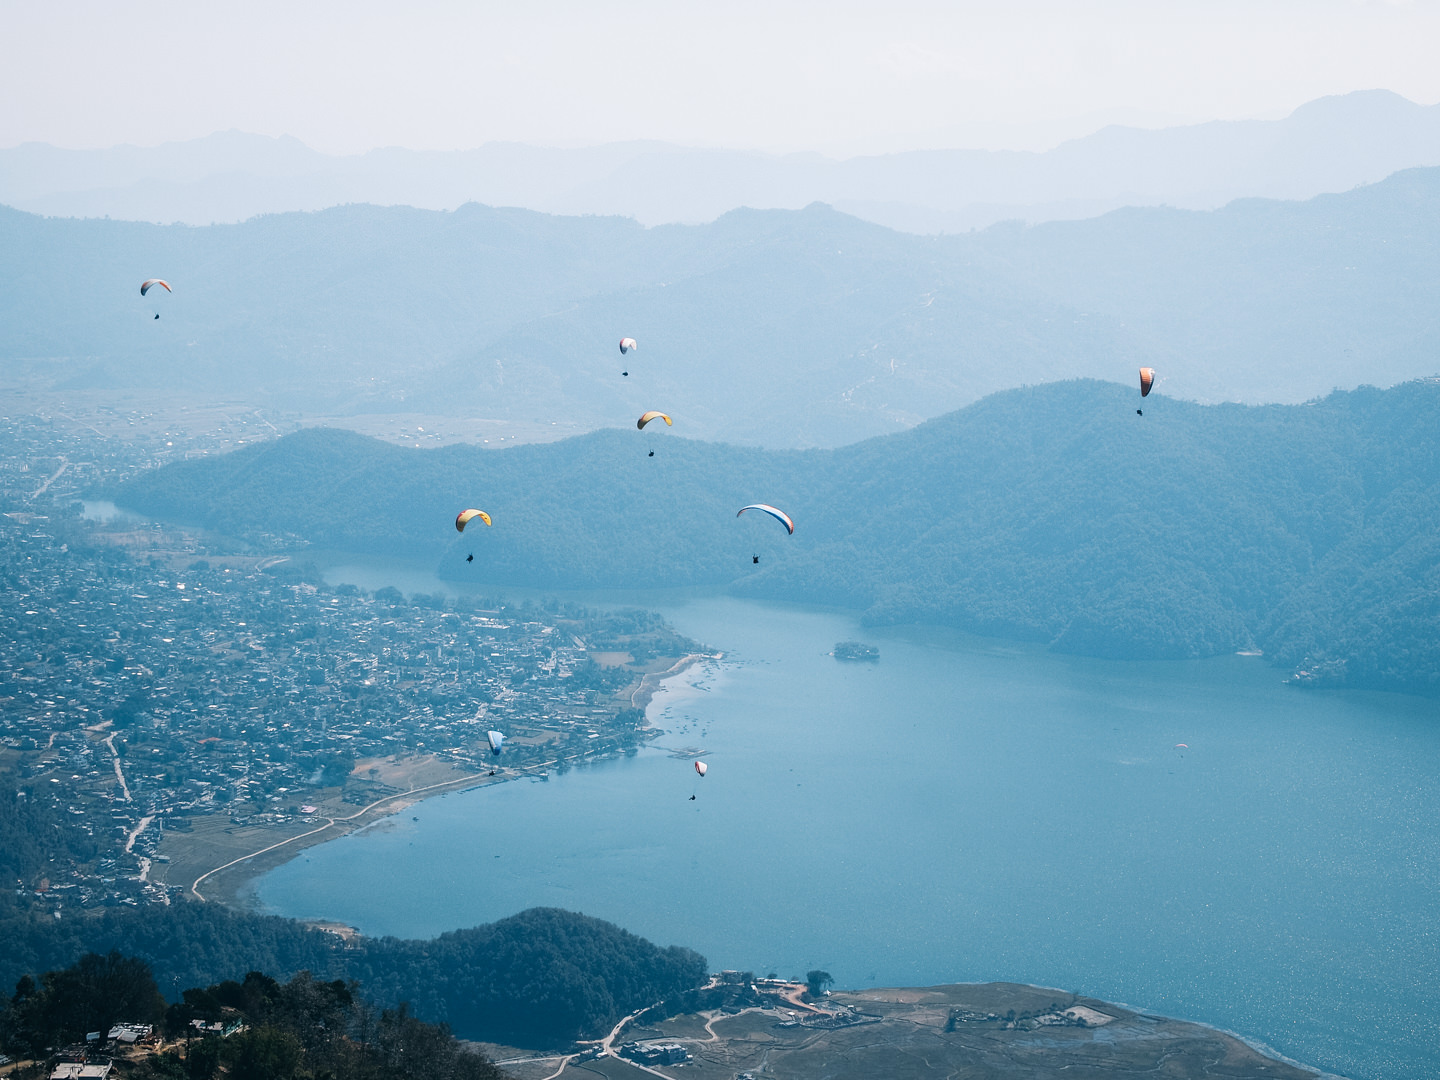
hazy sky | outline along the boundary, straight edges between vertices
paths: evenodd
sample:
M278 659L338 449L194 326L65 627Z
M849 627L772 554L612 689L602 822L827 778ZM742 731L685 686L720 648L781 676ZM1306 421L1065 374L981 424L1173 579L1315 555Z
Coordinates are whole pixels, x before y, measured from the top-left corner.
M565 145L652 137L690 144L848 152L930 146L1036 146L1116 120L1153 126L1195 120L1282 115L1315 96L1383 86L1426 105L1440 100L1440 0L1175 0L848 3L843 0L481 3L253 2L0 2L0 147L34 140L74 147L159 143L229 129L293 135L324 151L355 152L389 144L425 149L465 148L500 139Z

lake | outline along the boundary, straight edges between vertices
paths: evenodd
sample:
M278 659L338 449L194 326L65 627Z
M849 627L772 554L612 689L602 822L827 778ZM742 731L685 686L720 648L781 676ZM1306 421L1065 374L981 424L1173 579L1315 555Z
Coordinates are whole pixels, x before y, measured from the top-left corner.
M1414 1078L1440 1076L1440 799L1438 703L1399 695L1297 690L1260 658L1226 657L1194 662L1101 662L936 630L866 631L850 615L710 596L638 598L663 612L679 630L727 654L668 683L649 706L662 748L703 747L709 775L659 749L593 764L545 781L522 781L431 800L357 834L310 850L255 883L258 900L277 914L346 920L368 934L425 937L548 904L606 918L656 942L697 948L712 965L790 976L821 967L843 988L1000 979L1040 983L1221 1026L1304 1062L1352 1077ZM332 568L331 580L438 592L434 578L354 566ZM879 646L880 662L843 664L826 654L847 638Z

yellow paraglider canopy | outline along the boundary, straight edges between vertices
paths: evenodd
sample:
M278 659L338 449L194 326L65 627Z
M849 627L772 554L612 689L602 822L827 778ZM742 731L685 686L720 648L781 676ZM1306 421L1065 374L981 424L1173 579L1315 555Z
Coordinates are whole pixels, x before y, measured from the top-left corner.
M641 416L637 422L637 428L643 430L649 422L658 418L663 420L667 426L674 426L670 416L658 411L647 411Z
M489 515L484 511L472 508L461 511L455 519L455 526L458 532L463 532L468 523L477 517L488 527L492 526L492 521Z

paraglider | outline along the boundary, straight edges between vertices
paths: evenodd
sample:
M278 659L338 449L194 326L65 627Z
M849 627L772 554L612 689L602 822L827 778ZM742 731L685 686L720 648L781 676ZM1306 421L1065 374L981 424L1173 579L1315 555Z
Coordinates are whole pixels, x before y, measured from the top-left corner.
M767 504L752 504L741 508L737 513L737 517L743 515L746 511L753 510L761 511L773 517L784 525L787 529L788 534L793 535L794 531L794 525L792 519L782 511L775 507Z
M648 423L658 418L664 420L666 426L674 426L671 417L661 412L652 410L644 413L637 421L637 428L643 430Z
M1155 368L1143 367L1139 369L1140 383L1140 387L1142 398L1146 397L1154 386L1155 380ZM1143 416L1143 410L1137 408L1136 412L1138 416Z
M489 745L493 754L499 755L505 738L504 734L498 731L490 730L487 734Z
M169 284L162 279L148 279L142 283L140 288L141 296L146 296L150 289L157 285L162 287L168 292L173 293L173 290ZM159 311L155 311L153 315L153 319L158 320L160 317Z
M698 787L699 782L706 774L708 767L705 762L697 760L692 764L697 775L695 786L692 791L689 801L696 801L696 796L695 791Z
M637 342L632 338L627 337L621 339L619 343L619 349L622 355L627 354L629 351L638 349Z
M653 457L656 455L655 454L654 450L650 450L648 454L648 457Z
M455 526L458 532L464 533L466 527L473 519L480 518L488 528L492 526L492 520L486 512L471 508L460 511L455 520Z
M760 559L758 554L752 554L752 564L759 564Z
M474 559L473 553L467 555L466 562L469 563L473 563Z

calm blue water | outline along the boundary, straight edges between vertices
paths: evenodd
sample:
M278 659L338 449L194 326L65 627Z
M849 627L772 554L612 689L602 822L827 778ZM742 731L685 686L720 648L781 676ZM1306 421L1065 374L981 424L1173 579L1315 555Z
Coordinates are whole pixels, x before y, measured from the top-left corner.
M650 706L665 747L704 746L709 776L659 750L597 764L545 782L524 781L430 801L363 833L313 849L259 881L258 897L279 914L347 920L368 933L421 937L502 917L533 905L557 905L605 918L660 943L693 946L718 966L791 975L822 966L844 987L1004 979L1050 985L1210 1023L1261 1041L1296 1059L1353 1077L1417 1078L1440 1075L1440 781L1440 711L1434 702L1399 696L1301 692L1261 660L1235 657L1188 663L1090 661L938 632L870 634L845 615L716 598L664 603L650 598L683 632L727 652L727 659L669 684ZM825 653L848 637L879 645L879 665L841 665ZM342 572L339 577L369 586L385 583Z

